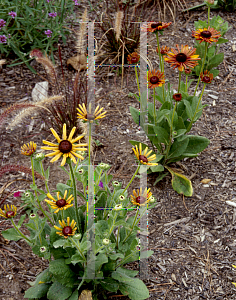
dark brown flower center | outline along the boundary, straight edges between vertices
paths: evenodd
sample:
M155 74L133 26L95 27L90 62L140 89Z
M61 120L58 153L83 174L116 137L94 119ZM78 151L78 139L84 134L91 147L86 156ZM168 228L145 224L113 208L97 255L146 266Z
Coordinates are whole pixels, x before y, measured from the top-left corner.
M72 228L69 226L65 226L67 227L64 227L62 231L63 235L68 236L70 234L72 234Z
M162 26L162 22L157 22L159 23L155 23L151 24L151 28L154 29L159 27L157 26Z
M202 81L206 83L209 83L211 81L210 77L206 76L204 76Z
M72 149L72 145L68 140L64 140L60 142L59 147L60 152L65 153L69 153Z
M6 213L6 217L9 218L15 217L13 216L15 215L14 211L7 211Z
M92 114L87 114L86 119L90 121L94 120L94 115Z
M147 156L141 155L139 157L140 162L141 160L146 163L148 162L148 159L145 157Z
M143 204L146 200L143 196L139 196L136 198L136 202L140 204Z
M187 60L187 56L183 53L178 53L176 56L176 60L179 62L185 62Z
M206 30L207 31L202 31L201 34L202 37L205 38L209 38L213 35L212 34L210 31Z
M131 63L137 63L139 59L136 57L132 57L131 59Z
M177 93L173 95L173 99L176 101L181 101L182 97L181 93Z
M150 83L155 84L157 84L159 82L159 78L156 76L152 76L150 79Z
M60 200L56 201L56 205L59 207L64 207L66 205L66 201L63 199L58 199Z

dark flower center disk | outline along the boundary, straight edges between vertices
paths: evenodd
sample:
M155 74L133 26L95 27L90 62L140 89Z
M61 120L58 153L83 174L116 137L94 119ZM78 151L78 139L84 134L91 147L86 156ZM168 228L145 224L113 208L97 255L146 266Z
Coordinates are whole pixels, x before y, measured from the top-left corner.
M94 120L94 115L92 114L87 114L86 119L90 121L93 120Z
M203 31L201 32L201 36L204 38L210 38L212 34L211 33L211 32L207 30L208 31Z
M183 53L178 53L176 56L176 60L179 62L185 62L187 60L187 56Z
M64 227L62 231L63 233L63 235L68 236L70 234L72 234L72 228L69 226L65 226L67 227Z
M59 147L60 152L65 153L69 153L72 149L72 145L69 141L65 140L64 140L60 142Z
M157 26L162 26L162 22L157 22L159 23L155 23L151 24L151 28L154 29L159 27Z
M14 217L15 214L14 211L7 211L6 213L6 217L9 218Z
M66 205L66 201L63 199L59 199L61 200L56 201L56 205L59 207L64 207Z
M145 157L147 156L141 155L139 156L139 160L141 160L146 163L148 162L148 159Z
M157 84L159 82L159 78L156 76L152 76L150 79L150 83L155 84Z
M137 63L138 62L138 58L136 57L132 57L131 59L131 63Z
M206 76L203 77L203 82L208 83L211 81L210 77Z
M142 196L139 196L136 198L136 202L140 204L141 204L145 203L146 199Z

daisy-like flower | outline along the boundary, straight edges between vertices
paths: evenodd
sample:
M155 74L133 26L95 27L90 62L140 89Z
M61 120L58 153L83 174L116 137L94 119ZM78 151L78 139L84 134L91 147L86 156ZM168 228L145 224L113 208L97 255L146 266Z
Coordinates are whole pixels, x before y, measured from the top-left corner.
M156 166L159 164L157 163L152 163L149 161L152 161L156 159L156 154L154 154L149 157L150 153L151 155L152 150L150 150L147 154L148 148L147 146L143 152L142 149L142 145L140 142L139 146L139 150L136 144L135 146L135 150L133 147L132 150L133 150L135 155L140 162L142 164L152 166Z
M177 66L178 68L178 70L182 72L184 70L188 68L193 68L198 64L197 60L200 60L199 55L195 55L196 49L197 48L191 48L186 45L185 46L181 45L181 50L180 50L178 45L176 45L178 51L172 48L171 50L172 52L167 53L167 57L164 58L165 61L171 64L171 67L174 66L174 70Z
M67 217L67 225L64 220L60 221L59 219L59 223L61 227L55 226L53 227L58 230L59 230L59 232L55 232L59 235L65 237L63 238L68 238L68 236L73 236L75 234L77 227L75 227L76 223L73 219L70 224L70 217Z
M181 101L182 98L182 94L180 93L176 93L173 95L173 99L178 102Z
M165 55L169 52L170 48L166 46L162 46L160 49L160 51L161 55ZM158 46L156 49L157 53L159 53Z
M213 42L217 42L219 37L221 36L221 33L213 28L212 28L209 26L208 28L200 29L197 30L192 32L192 36L195 37L196 40L199 40L199 43L202 43L204 41L211 44Z
M133 195L131 195L131 202L135 205L139 206L143 206L150 202L152 195L151 191L150 193L150 187L148 190L146 187L142 195L142 188L139 189L141 190L137 190L137 194L135 190L133 190Z
M76 151L84 151L88 150L85 148L81 148L86 146L89 144L81 144L75 145L74 143L78 141L85 136L83 135L76 137L78 138L72 139L72 137L77 127L73 127L68 138L67 139L66 130L66 124L63 125L63 130L62 139L61 139L53 128L50 128L52 132L52 133L57 140L58 144L57 144L43 140L43 143L52 147L45 146L47 147L41 147L41 149L50 150L55 151L52 153L48 153L50 154L45 155L45 157L52 156L56 156L49 162L54 162L58 160L62 155L63 157L62 161L60 166L64 166L66 162L66 157L70 157L75 164L77 163L75 158L74 155L82 160L84 159L84 157L76 153Z
M154 32L164 30L162 29L166 28L172 24L172 22L167 23L163 22L151 22L147 24L142 26L141 29L141 31L148 32Z
M152 89L156 87L162 86L165 82L165 78L164 73L160 72L158 69L156 72L154 68L153 71L148 70L148 87Z
M17 210L16 206L12 205L11 204L11 208L8 204L6 205L4 205L4 210L5 210L4 212L1 208L0 211L0 216L1 216L8 219L11 218L15 217L17 212Z
M73 206L73 204L71 204L71 201L73 201L73 195L70 195L67 200L66 198L67 194L67 190L66 190L63 198L60 197L60 193L58 191L57 194L57 201L49 192L47 195L48 198L52 200L52 201L46 199L45 201L50 205L52 209L57 209L53 212L56 213L60 210L66 210L68 208Z
M22 151L21 149L21 154L28 156L31 156L36 150L37 145L34 142L30 141L32 142L28 143L28 145L25 144L21 147Z
M128 54L127 60L129 64L137 64L139 62L140 56L137 52L135 52L131 53L129 56Z
M79 119L81 119L85 121L89 121L91 124L93 121L94 120L101 119L105 117L106 111L102 112L102 111L104 108L99 109L99 106L97 106L94 112L94 114L91 113L91 103L89 106L89 112L87 112L84 102L81 106L81 104L79 104L79 108L77 108L77 109L79 113L77 113Z
M203 72L205 73L201 72L200 75L201 81L207 84L210 84L212 82L213 78L213 74L206 70Z

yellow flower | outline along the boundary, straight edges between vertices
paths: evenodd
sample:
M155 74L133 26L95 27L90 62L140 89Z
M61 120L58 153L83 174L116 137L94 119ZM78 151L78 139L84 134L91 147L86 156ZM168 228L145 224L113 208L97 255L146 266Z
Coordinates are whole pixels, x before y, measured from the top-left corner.
M67 200L66 198L67 194L67 190L66 190L63 198L60 197L60 193L58 191L57 194L57 200L49 193L48 192L47 197L51 199L52 201L46 199L45 201L50 205L52 209L56 209L57 210L53 212L56 213L60 210L66 210L68 208L73 206L73 204L70 204L73 199L73 195L70 195Z
M4 208L5 212L1 209L0 210L0 216L4 217L5 218L11 218L15 217L15 216L17 212L17 208L13 205L12 204L10 208L8 204L3 206L5 207Z
M154 154L149 157L147 157L151 154L152 150L150 150L147 154L148 148L147 146L143 152L142 149L142 145L140 142L139 146L139 150L136 144L135 146L135 150L133 147L132 150L133 150L135 155L137 158L141 163L142 164L152 166L156 166L159 164L157 163L150 163L150 161L152 161L156 159L156 154Z
M214 29L209 26L207 30L207 28L201 29L196 30L198 31L193 31L192 34L193 38L194 36L197 41L198 39L200 44L201 43L204 41L207 42L211 44L213 42L217 42L219 37L221 36L221 33Z
M181 46L181 50L180 50L178 45L176 45L176 46L178 50L177 52L175 49L171 49L172 52L167 53L167 56L169 57L164 57L164 60L172 65L171 66L171 67L174 66L174 70L177 66L178 68L178 70L182 72L184 70L188 68L193 68L198 64L197 60L200 60L199 55L195 55L196 49L197 48L189 48L188 45L183 46L182 44Z
M54 226L55 229L59 230L59 232L55 232L59 235L65 237L63 238L68 238L68 236L72 236L74 235L77 228L75 227L76 223L74 220L72 220L70 225L70 217L67 217L67 225L64 220L60 221L59 219L59 223L61 227L61 228L57 226Z
M32 142L28 143L28 145L25 144L21 147L22 151L21 149L21 154L28 156L31 156L36 150L37 145L34 142L30 141Z
M91 104L89 104L89 114L87 111L84 102L81 106L81 104L79 104L79 108L77 108L77 109L79 113L77 113L79 119L81 119L85 121L88 121L92 123L94 119L95 120L100 119L105 117L106 111L102 112L102 111L104 108L99 109L99 106L97 106L94 112L94 114L91 113Z
M152 71L148 70L148 87L152 89L156 87L162 86L165 82L165 78L164 73L160 72L159 70L155 71L155 69Z
M70 157L75 164L77 163L75 158L74 155L82 160L84 159L84 157L76 153L76 151L85 151L88 149L86 148L81 148L86 146L89 144L82 144L74 145L74 143L78 141L85 136L82 135L77 137L78 138L72 139L72 137L77 127L73 127L68 138L67 139L66 130L66 124L63 125L63 130L62 139L61 139L53 128L50 128L52 132L52 133L57 140L58 144L57 144L43 140L43 143L52 147L41 147L42 149L55 151L52 153L48 153L50 154L45 155L45 157L52 156L56 156L49 162L54 162L58 160L62 155L63 157L62 161L60 166L64 166L66 162L66 157Z
M139 206L143 206L147 204L149 202L150 202L152 195L151 191L150 193L150 189L149 187L148 191L146 187L144 191L142 195L142 188L139 189L141 190L137 190L137 194L135 190L133 190L133 195L131 195L131 200L132 198L131 202L135 205Z

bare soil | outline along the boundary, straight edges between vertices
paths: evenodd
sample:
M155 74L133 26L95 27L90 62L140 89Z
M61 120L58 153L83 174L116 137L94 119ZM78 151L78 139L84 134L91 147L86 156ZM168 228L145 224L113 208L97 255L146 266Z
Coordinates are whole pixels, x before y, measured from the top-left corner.
M188 158L178 164L172 164L192 180L194 192L192 197L184 198L172 189L170 174L154 186L156 174L148 176L148 185L158 202L157 206L149 212L149 248L155 252L149 259L148 277L144 281L150 292L150 299L169 300L200 300L205 299L234 300L236 289L232 283L236 280L236 271L231 265L235 264L236 244L235 234L236 224L236 210L227 204L227 200L236 201L236 159L235 155L236 141L235 99L236 53L231 49L235 41L235 13L212 11L211 17L218 14L232 27L225 35L229 42L220 47L225 56L224 61L220 66L220 74L207 88L207 93L203 97L203 104L208 104L201 118L193 127L190 133L207 137L212 142L197 158ZM129 92L137 93L134 70L130 69L125 71L122 90L121 86L121 77L109 67L100 67L96 74L96 102L107 110L109 117L102 119L96 129L94 138L103 143L103 147L96 147L93 154L93 161L95 165L101 162L108 163L112 166L111 173L117 181L122 181L123 187L128 183L135 170L133 153L129 140L146 141L140 135L138 127L133 121L129 111L129 106L140 107L135 98L128 97ZM7 241L0 235L0 299L5 300L16 300L24 299L24 291L30 287L28 281L34 281L35 277L47 267L48 262L35 256L28 245L23 241ZM40 120L35 120L32 129L22 124L11 131L2 131L2 139L0 145L1 166L16 163L30 167L30 160L20 154L20 146L31 141L37 142L38 147L42 146L42 139L50 139L49 134L42 131ZM32 73L23 65L11 68L5 67L0 75L0 109L11 104L31 99L31 92L36 83L43 80ZM173 47L178 43L193 46L194 40L191 36L195 20L208 18L205 9L190 12L190 19L179 12L175 20L176 26L169 27L161 39L161 44ZM65 179L56 164L51 164L50 188L55 188L56 183ZM22 178L31 180L30 176L15 172L5 174L0 179L0 187L9 181ZM149 35L149 58L157 69L157 62L155 41L152 35ZM74 42L72 38L66 46L62 46L63 62L65 67L67 58L73 55ZM176 89L177 87L177 73L166 65L167 77ZM13 204L20 208L20 198L9 196L3 204ZM28 182L18 181L15 185L15 191L27 189ZM11 227L9 221L0 219L1 231ZM135 179L129 192L139 187L139 181ZM41 75L46 76L39 66L33 65ZM110 299L126 299L126 297L116 297L110 294ZM208 184L201 183L202 179L212 179ZM11 189L6 189L0 203ZM20 209L17 219L25 212ZM38 179L37 186L44 185ZM50 159L45 159L48 166ZM193 5L197 1L189 1ZM28 125L33 119L29 119Z

